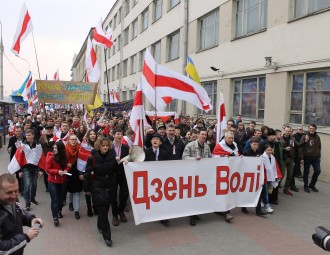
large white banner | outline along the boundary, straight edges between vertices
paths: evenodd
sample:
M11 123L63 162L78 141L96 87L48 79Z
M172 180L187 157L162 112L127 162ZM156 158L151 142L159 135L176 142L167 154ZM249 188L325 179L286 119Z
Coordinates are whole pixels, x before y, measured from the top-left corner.
M264 174L262 161L262 157L221 157L219 158L201 159L200 161L194 160L163 161L147 162L138 163L138 162L129 163L125 166L125 170L130 194L135 222L136 226L141 223L207 213L219 211L224 211L229 210L235 207L256 207L264 180Z

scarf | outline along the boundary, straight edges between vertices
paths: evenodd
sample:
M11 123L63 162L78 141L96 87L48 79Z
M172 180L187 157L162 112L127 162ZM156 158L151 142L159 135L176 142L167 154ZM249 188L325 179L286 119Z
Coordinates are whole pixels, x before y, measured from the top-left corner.
M76 143L78 144L75 146L73 146L69 143L68 142L65 146L67 158L67 162L72 164L72 165L76 163L78 155L79 150L80 148L80 144Z

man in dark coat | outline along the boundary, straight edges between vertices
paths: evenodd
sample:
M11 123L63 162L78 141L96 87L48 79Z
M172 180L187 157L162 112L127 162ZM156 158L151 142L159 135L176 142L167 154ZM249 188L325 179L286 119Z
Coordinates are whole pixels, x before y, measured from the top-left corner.
M25 246L33 239L38 236L39 228L34 224L39 224L40 228L44 225L42 220L27 212L22 209L17 199L18 195L18 183L14 175L8 174L4 174L0 176L0 248L1 254L10 254L19 255L23 254ZM23 226L30 226L25 233L23 231Z
M169 124L166 129L167 136L164 140L162 146L161 144L161 148L165 150L169 156L169 160L181 160L185 145L181 139L176 137L175 134L175 125L173 124Z

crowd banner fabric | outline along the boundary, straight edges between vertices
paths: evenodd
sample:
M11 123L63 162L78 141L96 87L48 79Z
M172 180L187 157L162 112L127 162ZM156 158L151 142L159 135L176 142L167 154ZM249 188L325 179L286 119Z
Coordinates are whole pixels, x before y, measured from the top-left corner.
M96 83L85 82L65 81L36 80L38 95L39 104L40 103L68 104L88 104L93 105L97 91L98 84Z
M134 99L130 100L128 100L116 103L106 103L104 102L103 104L107 109L109 112L111 109L111 112L121 111L125 111L127 112L131 110L132 110L134 101Z
M136 226L142 223L161 220L208 213L213 212L222 212L237 207L256 207L262 188L264 181L264 171L261 157L221 157L217 158L202 159L198 161L194 159L189 160L142 162L131 162L125 165L125 169L132 205L135 222Z

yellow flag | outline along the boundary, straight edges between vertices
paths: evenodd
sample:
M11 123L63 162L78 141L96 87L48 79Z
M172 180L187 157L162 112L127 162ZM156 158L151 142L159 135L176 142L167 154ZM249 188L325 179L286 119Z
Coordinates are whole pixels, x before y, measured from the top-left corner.
M187 65L185 69L187 74L189 75L191 79L200 84L201 82L200 83L200 78L194 64L192 59L188 56L187 59Z
M99 95L98 94L95 96L95 100L93 105L85 105L87 112L89 112L94 109L100 108L103 104L103 103Z

